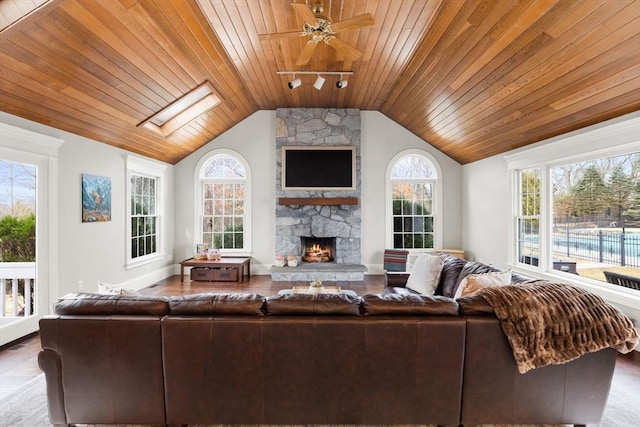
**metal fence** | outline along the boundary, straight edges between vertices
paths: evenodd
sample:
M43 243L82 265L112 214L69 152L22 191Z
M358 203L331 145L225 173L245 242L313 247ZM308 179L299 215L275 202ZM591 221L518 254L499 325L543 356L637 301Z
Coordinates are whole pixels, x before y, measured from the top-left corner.
M562 230L557 228L553 236L553 255L559 257L565 257L607 264L640 268L640 233L632 233L616 231L594 230L595 231L575 230L569 228Z

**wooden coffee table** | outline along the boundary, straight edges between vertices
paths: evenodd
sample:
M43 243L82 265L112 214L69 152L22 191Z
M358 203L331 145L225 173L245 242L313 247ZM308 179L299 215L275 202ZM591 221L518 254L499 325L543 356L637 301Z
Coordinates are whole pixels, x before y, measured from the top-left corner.
M191 258L180 262L180 281L184 282L184 267L206 268L213 269L233 269L237 270L237 281L243 281L245 270L247 277L250 277L250 257L222 257L221 259L216 261L212 260L198 260Z

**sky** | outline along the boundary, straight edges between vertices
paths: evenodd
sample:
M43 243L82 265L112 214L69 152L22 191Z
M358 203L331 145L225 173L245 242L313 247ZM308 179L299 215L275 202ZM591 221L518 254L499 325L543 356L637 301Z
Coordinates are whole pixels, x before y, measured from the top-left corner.
M35 190L36 168L35 166L0 160L0 205L10 205L14 202L19 200L29 205L35 204Z

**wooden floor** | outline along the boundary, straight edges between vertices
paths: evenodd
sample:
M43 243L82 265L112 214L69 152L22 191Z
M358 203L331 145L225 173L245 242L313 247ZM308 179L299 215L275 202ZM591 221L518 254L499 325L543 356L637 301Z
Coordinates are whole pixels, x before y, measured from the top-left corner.
M301 282L272 282L270 276L253 276L249 279L242 282L193 282L187 279L181 284L179 276L173 276L139 291L146 295L178 295L209 292L237 292L254 293L266 296L276 294L280 289L290 288L295 285L305 285ZM41 373L37 363L37 355L40 349L39 335L36 333L0 348L0 399L14 391ZM640 352L635 351L625 355L619 354L612 384L612 395L637 396L640 392ZM331 283L354 291L359 295L383 292L383 276L377 276L369 275L361 282L345 282ZM613 393L614 389L623 393Z
M276 282L272 281L270 275L254 275L249 278L245 277L243 282L213 282L191 281L187 278L181 283L179 276L173 276L141 290L140 292L147 295L180 295L207 292L236 292L253 293L265 296L275 295L279 290L289 288L296 286L308 285L308 282ZM358 295L362 295L382 292L384 287L383 275L365 275L365 281L324 282L325 284L338 285L343 289L354 290Z

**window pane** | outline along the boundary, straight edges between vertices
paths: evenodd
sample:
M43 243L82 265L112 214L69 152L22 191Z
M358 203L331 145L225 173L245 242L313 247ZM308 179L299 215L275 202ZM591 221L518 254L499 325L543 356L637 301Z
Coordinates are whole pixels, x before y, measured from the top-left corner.
M235 214L244 214L244 201L243 199L239 199L235 201L235 211L234 209Z
M214 212L212 212L216 215L223 215L224 213L224 201L221 199L217 199L215 200L214 201Z
M204 184L203 188L204 198L207 199L212 199L214 196L214 186L211 184Z
M402 158L395 164L391 172L391 178L394 179L419 178L435 178L435 173L430 163L423 157L415 155L411 155Z
M553 190L552 225L551 233L553 265L554 269L574 273L597 280L606 281L605 271L636 277L640 277L640 216L640 152L563 165L551 169L551 182Z
M204 203L204 215L213 215L214 211L213 210L213 200L205 200Z

